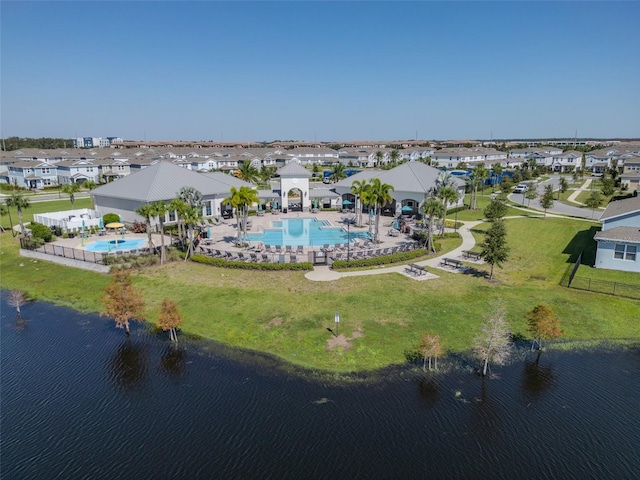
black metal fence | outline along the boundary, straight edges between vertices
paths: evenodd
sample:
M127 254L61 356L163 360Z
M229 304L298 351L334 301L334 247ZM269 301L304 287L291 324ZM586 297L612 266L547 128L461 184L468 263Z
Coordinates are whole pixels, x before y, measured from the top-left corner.
M635 299L640 299L640 285L635 285L589 278L576 276L573 276L569 287L571 288L612 295Z
M20 240L21 248L46 254L97 264L106 264L105 258L107 257L107 253L101 252L92 252L80 249L45 243L41 245L28 238L21 238Z

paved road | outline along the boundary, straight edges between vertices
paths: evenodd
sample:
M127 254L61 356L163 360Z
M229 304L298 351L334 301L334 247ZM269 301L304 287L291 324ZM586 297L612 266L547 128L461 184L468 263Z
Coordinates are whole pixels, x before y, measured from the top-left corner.
M547 210L547 212L556 214L573 216L577 217L597 220L603 212L596 210L594 215L591 209L576 207L564 204L556 200L552 208ZM511 201L529 208L544 211L538 199L531 201L529 206L529 201L525 198L523 194L512 194L508 196ZM538 194L542 194L546 185L552 184L555 192L559 189L559 175L552 175L549 180L539 183L537 189Z
M29 195L24 197L29 199L30 202L36 202L56 200L69 200L69 195L62 193L61 194L55 193L48 193L44 194ZM74 195L76 199L81 198L85 198L89 197L89 192L79 192ZM0 198L5 198L10 196L10 194L3 193L5 194L0 194Z

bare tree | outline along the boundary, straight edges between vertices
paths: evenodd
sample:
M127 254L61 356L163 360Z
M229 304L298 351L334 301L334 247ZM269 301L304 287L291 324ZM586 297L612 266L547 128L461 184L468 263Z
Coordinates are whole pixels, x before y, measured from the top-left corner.
M428 359L428 369L431 370L432 368L432 359L434 359L434 367L437 371L437 359L442 350L439 337L438 335L425 334L422 339L421 351L423 355L423 370L426 371L426 365Z
M486 318L484 323L481 328L481 333L476 339L474 352L482 364L482 375L486 376L490 363L498 365L503 365L510 355L512 346L510 336L509 328L505 318L506 313L499 300L495 305L490 315Z
M27 303L25 294L21 291L17 290L11 290L9 294L7 301L8 305L15 308L19 317L21 314L21 307Z

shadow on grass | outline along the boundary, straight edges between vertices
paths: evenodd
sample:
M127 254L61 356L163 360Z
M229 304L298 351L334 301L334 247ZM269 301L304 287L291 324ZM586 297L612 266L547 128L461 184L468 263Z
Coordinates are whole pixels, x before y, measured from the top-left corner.
M583 253L581 264L586 265L594 265L595 261L596 247L597 246L596 242L593 238L600 229L598 226L591 226L589 229L578 232L571 240L564 249L562 252L569 255L567 262L572 264L576 262L581 252Z

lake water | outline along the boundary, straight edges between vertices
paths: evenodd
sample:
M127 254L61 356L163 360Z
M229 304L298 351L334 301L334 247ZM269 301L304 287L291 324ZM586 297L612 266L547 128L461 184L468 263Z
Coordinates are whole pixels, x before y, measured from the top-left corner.
M1 320L1 470L3 479L375 479L379 478L422 479L441 478L464 479L632 479L640 472L640 351L636 349L575 353L545 352L537 367L532 357L518 359L509 366L493 370L497 377L484 382L464 367L434 376L406 368L391 369L362 382L345 385L296 375L268 357L224 349L216 344L182 338L178 349L170 346L166 335L149 333L144 325L135 324L129 339L108 319L38 302L22 307L25 320L17 323L15 313L3 301ZM443 363L464 365L460 359L444 359Z

